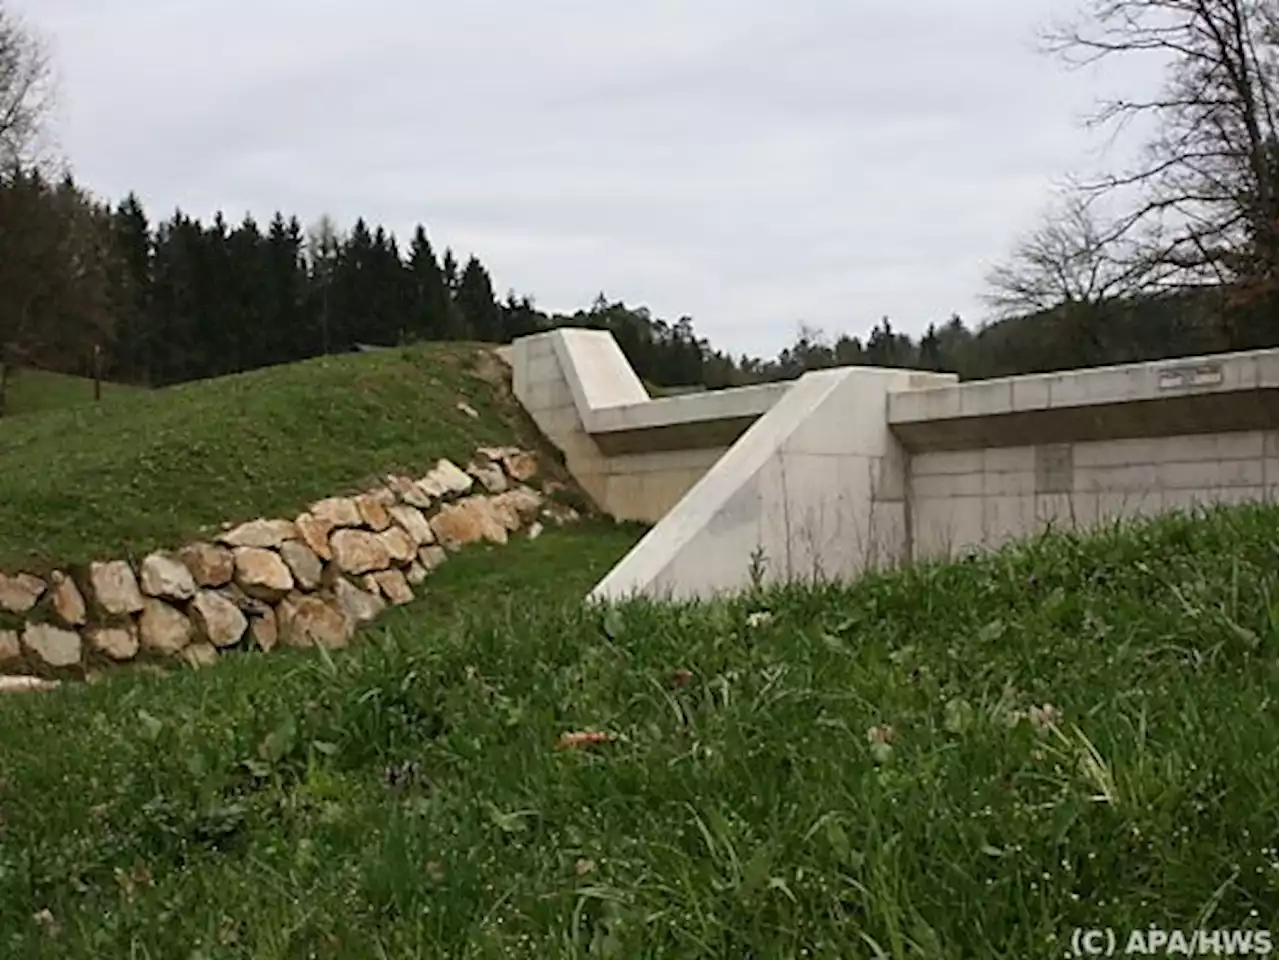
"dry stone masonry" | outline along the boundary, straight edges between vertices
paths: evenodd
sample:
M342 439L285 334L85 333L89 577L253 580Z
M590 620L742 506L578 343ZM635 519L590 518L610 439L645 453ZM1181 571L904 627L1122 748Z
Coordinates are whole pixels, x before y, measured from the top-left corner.
M210 542L192 542L176 550L151 552L135 566L121 559L91 563L79 580L60 570L45 579L25 572L0 575L0 652L0 674L38 673L55 676L86 676L108 665L138 660L169 661L200 667L214 663L225 653L242 650L269 651L277 646L341 648L350 642L356 628L377 618L387 607L410 603L419 587L457 550L481 540L501 545L520 530L535 538L549 521L558 524L577 519L577 512L553 501L527 484L539 473L536 456L516 448L480 448L465 470L443 459L422 478L388 475L378 487L353 496L333 496L317 501L294 519L261 518L226 528ZM11 689L43 689L43 684L12 676Z

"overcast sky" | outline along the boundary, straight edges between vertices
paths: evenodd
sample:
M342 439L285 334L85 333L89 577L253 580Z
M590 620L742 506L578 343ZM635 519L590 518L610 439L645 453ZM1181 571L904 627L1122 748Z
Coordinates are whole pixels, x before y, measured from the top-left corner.
M295 213L307 224L326 211L345 225L362 215L405 236L424 221L438 251L475 252L490 269L500 296L510 287L551 311L587 306L599 290L673 320L685 313L716 346L768 356L792 340L799 322L862 335L884 314L912 334L956 311L978 321L983 274L1045 202L1055 178L1097 162L1097 144L1077 122L1096 97L1148 76L1072 73L1034 51L1035 29L1072 0L791 0L646 0L16 0L17 9L49 39L62 87L56 133L83 184L113 200L134 189L155 217L181 207L193 216Z

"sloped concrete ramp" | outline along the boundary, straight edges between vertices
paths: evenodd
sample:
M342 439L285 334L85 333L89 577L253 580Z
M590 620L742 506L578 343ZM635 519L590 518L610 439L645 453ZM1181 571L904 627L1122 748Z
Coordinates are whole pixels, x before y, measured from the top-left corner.
M615 601L637 596L666 599L692 599L742 589L757 569L763 582L791 581L811 577L844 579L871 568L901 561L907 546L903 451L887 426L886 413L889 392L951 382L953 376L871 368L844 368L808 373L759 418L588 596L590 601Z

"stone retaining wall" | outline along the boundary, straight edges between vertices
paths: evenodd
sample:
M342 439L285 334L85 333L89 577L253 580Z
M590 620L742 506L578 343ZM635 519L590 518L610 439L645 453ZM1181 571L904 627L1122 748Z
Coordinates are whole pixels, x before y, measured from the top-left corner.
M358 626L377 617L388 606L411 602L416 588L454 552L471 542L505 543L512 534L538 535L544 521L560 524L578 518L574 510L550 500L529 484L539 472L536 456L516 448L480 448L465 470L444 459L420 479L391 475L375 488L353 496L334 496L316 502L294 519L259 519L224 529L220 535L170 551L153 551L136 564L119 559L92 563L78 574L56 571L47 577L0 573L0 611L22 621L17 629L0 628L0 674L8 674L7 689L34 689L44 685L34 679L18 683L13 675L90 678L104 668L129 662L182 662L201 667L232 651L272 649L277 646L341 648L349 642Z

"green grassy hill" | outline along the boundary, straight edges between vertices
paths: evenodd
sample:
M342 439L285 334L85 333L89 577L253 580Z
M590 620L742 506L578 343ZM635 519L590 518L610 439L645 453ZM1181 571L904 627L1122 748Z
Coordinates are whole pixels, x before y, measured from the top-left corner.
M428 581L424 597L374 626L365 641L331 656L295 651L231 658L214 669L159 679L135 676L0 701L0 937L5 957L929 957L1063 957L1074 927L1248 928L1274 924L1277 895L1276 507L1246 506L1125 526L1092 537L1050 536L956 565L921 566L847 586L785 588L697 606L634 604L593 611L579 598L635 540L635 531L610 525L548 531L541 539L465 551ZM588 730L611 738L593 746L563 747L563 734Z
M12 374L7 389L5 417L65 408L94 402L94 381L90 378L74 376L30 368L19 370ZM126 394L138 392L140 388L103 381L101 385L101 401L105 402Z
M104 402L0 419L0 570L40 572L49 567L140 554L153 548L177 546L219 522L295 513L316 498L355 489L389 471L419 475L443 456L465 463L477 445L492 443L539 447L539 437L506 386L504 370L488 349L469 344L432 344L418 347L325 358L153 391L123 391ZM475 418L458 406L460 400L481 415Z

